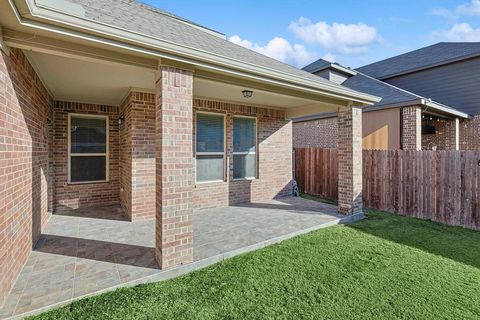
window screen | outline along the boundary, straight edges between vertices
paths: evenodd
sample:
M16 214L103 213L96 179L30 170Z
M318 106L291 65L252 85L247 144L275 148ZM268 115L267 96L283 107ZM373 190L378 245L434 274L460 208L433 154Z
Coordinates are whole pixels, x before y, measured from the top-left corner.
M196 146L196 180L200 182L224 180L225 147L224 142L224 115L215 114L197 113Z
M76 183L84 182L107 181L107 160L108 140L107 117L96 117L76 115L70 115L70 182Z
M105 167L106 160L106 156L71 156L71 182L99 181L103 181L106 180L106 165Z
M106 123L105 119L93 118L82 118L71 116L71 153L106 153Z
M256 162L257 157L256 152L256 119L248 118L234 117L233 124L233 143L234 147L233 154L233 175L234 179L255 178L256 176Z

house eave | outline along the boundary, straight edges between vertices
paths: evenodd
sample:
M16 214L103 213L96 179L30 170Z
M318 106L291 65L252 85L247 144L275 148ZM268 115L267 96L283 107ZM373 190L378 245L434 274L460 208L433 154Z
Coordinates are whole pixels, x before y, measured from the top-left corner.
M456 117L466 119L471 118L471 116L463 112L457 110L453 108L422 98L421 98L395 103L388 104L375 106L371 106L363 108L363 112L370 112L412 106L418 105L424 107L425 107L424 112L432 109L436 111L441 113L446 114L451 117ZM325 112L325 113L311 115L295 118L291 120L295 123L303 122L336 117L338 113L334 112Z
M8 0L20 23L25 26L68 35L74 37L116 47L120 47L149 55L190 64L211 70L244 75L248 78L265 80L274 83L281 83L290 87L315 92L320 95L353 102L363 105L371 105L380 99L377 97L326 83L321 83L280 71L260 66L178 44L156 38L76 16L49 8L37 6L33 0Z

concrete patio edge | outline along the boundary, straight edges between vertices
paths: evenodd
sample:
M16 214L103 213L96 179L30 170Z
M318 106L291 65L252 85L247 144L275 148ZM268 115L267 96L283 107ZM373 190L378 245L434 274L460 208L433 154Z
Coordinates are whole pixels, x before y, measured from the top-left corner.
M311 227L259 242L255 244L247 246L200 260L171 269L167 269L156 274L138 279L125 283L107 288L81 296L70 299L34 310L7 318L5 319L22 319L28 316L36 315L48 311L71 303L75 301L113 291L120 288L127 287L132 287L137 285L155 282L159 282L181 276L207 267L219 262L239 255L257 250L295 237L300 235L305 234L321 229L340 224L348 224L364 219L364 213L349 216L339 217L337 219Z

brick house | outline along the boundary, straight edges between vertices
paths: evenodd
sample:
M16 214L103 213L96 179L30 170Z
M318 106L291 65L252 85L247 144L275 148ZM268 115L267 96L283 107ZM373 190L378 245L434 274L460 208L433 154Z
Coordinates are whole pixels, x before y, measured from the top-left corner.
M480 150L479 135L479 120L480 108L478 104L480 97L476 81L480 64L480 43L440 43L434 45L384 60L353 70L334 63L319 60L305 67L305 70L353 89L379 96L383 99L374 105L364 109L363 126L363 146L367 149L427 149L446 150L451 149ZM294 119L294 146L336 147L335 113L323 113L316 115ZM319 132L328 134L316 134Z
M350 89L228 42L222 34L171 14L133 1L0 0L0 151L0 306L52 214L90 206L120 203L124 214L131 220L156 218L156 259L161 269L192 262L192 209L228 206L232 204L272 198L291 194L292 170L292 118L324 112L338 112L338 141L341 157L339 176L339 212L346 215L362 214L361 137L362 107L378 102L377 97Z

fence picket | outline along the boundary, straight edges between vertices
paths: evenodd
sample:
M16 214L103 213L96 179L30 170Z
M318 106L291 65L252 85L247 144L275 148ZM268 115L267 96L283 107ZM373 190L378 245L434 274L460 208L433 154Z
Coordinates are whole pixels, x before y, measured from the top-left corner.
M447 224L463 226L469 228L480 230L480 151L443 151L363 150L363 194L365 206L373 208L425 219L429 219ZM338 151L334 149L306 148L295 148L295 175L300 191L332 199L338 199Z

